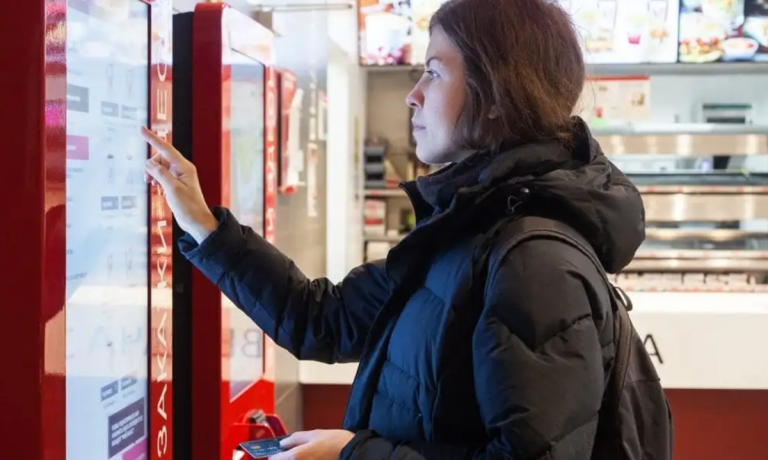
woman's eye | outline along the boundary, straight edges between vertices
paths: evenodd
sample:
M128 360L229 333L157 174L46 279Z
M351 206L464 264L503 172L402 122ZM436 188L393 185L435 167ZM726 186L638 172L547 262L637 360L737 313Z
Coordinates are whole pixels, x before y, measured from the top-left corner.
M426 70L425 73L431 81L438 77L437 73L433 70Z

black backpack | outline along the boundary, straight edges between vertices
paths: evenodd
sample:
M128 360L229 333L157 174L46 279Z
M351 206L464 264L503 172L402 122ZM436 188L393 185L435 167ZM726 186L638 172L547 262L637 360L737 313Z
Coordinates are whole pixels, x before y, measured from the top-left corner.
M628 312L632 310L632 303L623 291L611 283L593 248L576 230L561 222L540 217L526 216L503 219L492 226L476 249L473 265L473 269L479 269L483 280L487 279L488 269L492 261L497 261L522 242L532 239L554 239L570 245L588 257L602 275L611 298L614 321L614 338L616 354L600 411L594 450L591 456L592 460L668 460L672 458L673 436L672 415L658 375L640 337L632 325ZM473 279L473 286L485 286L485 282L475 283Z

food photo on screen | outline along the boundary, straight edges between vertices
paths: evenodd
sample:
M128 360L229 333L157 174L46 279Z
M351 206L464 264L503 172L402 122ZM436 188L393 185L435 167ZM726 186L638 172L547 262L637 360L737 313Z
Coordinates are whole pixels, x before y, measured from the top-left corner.
M411 64L411 0L359 0L359 25L361 64L373 66L406 65Z
M571 16L582 41L586 61L591 64L675 63L677 59L677 48L679 0L560 0L560 4Z
M681 7L679 49L679 61L685 63L738 62L768 62L768 0L683 0Z

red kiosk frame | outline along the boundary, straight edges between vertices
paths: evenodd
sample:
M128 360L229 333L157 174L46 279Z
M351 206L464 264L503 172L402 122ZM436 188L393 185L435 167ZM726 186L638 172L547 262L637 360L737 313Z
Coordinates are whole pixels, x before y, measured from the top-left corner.
M274 66L273 33L254 21L224 4L198 4L194 12L192 46L192 151L203 191L208 205L230 205L230 102L231 67L224 62L229 53L236 52L264 65L264 237L274 244L274 223L277 188L277 76ZM222 459L230 460L240 442L285 434L284 428L274 413L274 344L263 334L264 373L262 377L232 400L230 396L229 369L222 358L228 356L227 341L223 334L228 327L221 291L196 270L192 276L192 334L194 338L192 349L192 396L193 404L192 433L193 459L201 460ZM254 410L261 410L267 415L264 421L253 420Z
M0 396L3 400L3 409L0 413L0 440L6 457L66 460L66 237L67 83L67 0L25 0L4 4L0 13L0 41L4 58L14 63L15 70L3 72L0 81L7 90L5 111L0 112L0 135L9 154L4 157L10 174L0 183L0 192L9 206L1 232L5 259L12 262L12 268L0 270L0 284L3 294L0 322L4 327L0 337L0 346L9 358L5 364L12 373L0 380ZM171 279L170 213L158 187L149 190L148 241L148 299L147 364L149 380L147 448L150 460L172 458L171 355ZM130 0L148 4L151 37L148 50L150 127L164 137L171 136L171 46L172 8L170 0Z

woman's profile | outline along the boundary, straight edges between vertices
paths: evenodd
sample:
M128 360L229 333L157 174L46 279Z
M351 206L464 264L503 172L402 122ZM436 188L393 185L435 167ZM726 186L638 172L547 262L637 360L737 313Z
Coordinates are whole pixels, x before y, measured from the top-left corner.
M290 449L274 459L590 459L620 444L629 458L669 458L668 420L645 420L659 431L638 429L627 439L610 439L599 432L600 412L615 355L614 315L603 271L616 272L628 264L645 236L643 201L630 181L605 157L583 121L572 116L585 81L585 67L578 39L568 15L552 0L448 0L432 18L424 73L408 96L419 159L428 164L450 164L434 174L403 184L416 214L417 227L382 260L360 265L337 285L326 279L308 279L291 260L222 208L210 210L203 198L194 168L172 146L145 130L144 136L161 152L147 163L146 173L162 185L180 226L189 233L180 242L184 255L281 346L300 359L331 363L360 362L342 429L296 433L282 443ZM507 233L490 231L504 223L528 216L550 219L572 228L597 256L595 264L585 252L556 239L528 239L484 266L477 258L485 244L496 246ZM633 386L635 401L650 398L667 412L659 385L647 388ZM622 417L638 416L625 408Z

